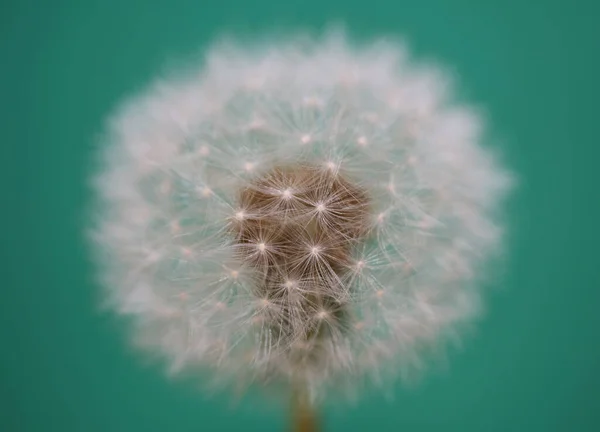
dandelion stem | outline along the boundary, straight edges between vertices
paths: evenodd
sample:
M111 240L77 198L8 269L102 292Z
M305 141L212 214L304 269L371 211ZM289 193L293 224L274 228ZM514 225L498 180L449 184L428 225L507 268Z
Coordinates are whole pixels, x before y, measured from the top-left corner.
M316 410L310 401L305 391L296 389L294 392L292 398L292 411L293 421L292 432L319 432L318 422Z

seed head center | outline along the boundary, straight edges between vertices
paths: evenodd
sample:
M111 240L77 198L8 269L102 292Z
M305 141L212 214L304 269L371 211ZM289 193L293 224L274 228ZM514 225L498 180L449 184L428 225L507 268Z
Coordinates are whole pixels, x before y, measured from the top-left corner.
M344 286L345 273L352 271L353 265L360 270L365 264L352 258L353 248L367 238L372 223L371 202L367 192L352 182L333 161L325 165L318 163L278 166L266 172L253 172L256 176L239 191L237 206L240 210L234 215L238 223L230 224L230 231L235 243L247 246L239 248L237 258L250 269L254 270L252 291L261 304L278 304L277 313L265 318L280 337L290 336L290 347L296 339L320 337L322 324L315 324L315 315L321 321L333 322L344 315L343 309L348 297L348 287ZM285 296L281 289L288 291ZM315 218L315 211L320 214Z

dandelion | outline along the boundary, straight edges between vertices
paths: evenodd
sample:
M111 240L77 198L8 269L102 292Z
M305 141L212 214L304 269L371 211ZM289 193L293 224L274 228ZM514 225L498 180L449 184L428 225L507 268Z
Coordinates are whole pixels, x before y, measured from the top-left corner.
M113 117L94 184L98 202L93 237L108 301L117 312L134 317L136 341L165 356L172 371L199 370L214 384L237 387L243 384L291 389L300 430L315 428L314 406L332 395L357 395L365 383L381 385L412 370L426 347L437 344L478 313L480 265L498 250L503 231L497 213L512 180L491 151L482 146L482 121L475 110L454 100L448 80L440 70L413 62L401 46L386 41L353 47L339 31L319 39L293 38L256 46L217 43L209 52L201 69L160 81L126 105Z

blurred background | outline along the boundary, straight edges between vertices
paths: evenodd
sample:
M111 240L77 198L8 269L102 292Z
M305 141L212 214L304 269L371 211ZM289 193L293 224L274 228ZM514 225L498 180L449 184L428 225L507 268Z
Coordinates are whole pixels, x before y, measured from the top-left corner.
M98 293L82 233L84 207L90 198L86 184L95 140L107 115L124 97L140 89L169 63L200 52L215 36L230 32L247 35L270 30L319 29L333 20L344 24L356 39L392 33L405 36L419 58L434 58L452 67L467 99L486 107L495 138L509 165L520 175L520 187L509 203L508 259L501 279L489 290L487 315L460 351L451 351L446 370L434 370L410 389L399 386L392 401L376 393L367 395L357 407L325 412L325 432L346 431L600 431L600 276L598 269L600 198L597 162L600 155L598 124L599 30L600 5L597 1L449 0L217 0L4 0L0 6L0 198L4 230L0 230L0 269L2 273L0 308L0 432L278 431L287 429L287 411L258 414L247 407L232 409L227 396L206 400L193 384L165 379L161 365L148 365L129 348L123 326L98 311Z

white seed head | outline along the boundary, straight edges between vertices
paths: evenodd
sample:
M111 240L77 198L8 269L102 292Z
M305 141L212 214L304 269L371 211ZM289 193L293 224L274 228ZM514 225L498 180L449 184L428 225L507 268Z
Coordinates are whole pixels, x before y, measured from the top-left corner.
M392 382L396 376L413 376L415 360L429 346L443 342L477 315L482 264L500 250L503 228L498 211L512 183L510 175L483 144L483 125L475 110L453 99L449 82L443 72L414 62L400 44L376 43L355 48L337 31L319 39L293 38L246 50L243 44L215 45L200 72L164 80L124 106L113 119L95 182L97 216L94 220L93 237L105 291L115 311L134 317L137 342L163 355L174 369L207 370L218 384L302 382L313 398L322 399L338 388L354 393L363 382Z

